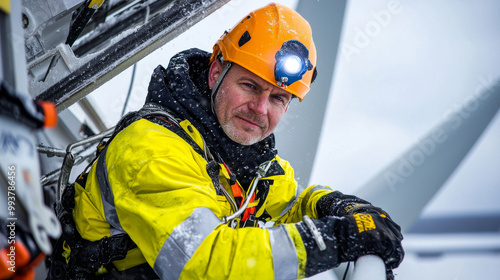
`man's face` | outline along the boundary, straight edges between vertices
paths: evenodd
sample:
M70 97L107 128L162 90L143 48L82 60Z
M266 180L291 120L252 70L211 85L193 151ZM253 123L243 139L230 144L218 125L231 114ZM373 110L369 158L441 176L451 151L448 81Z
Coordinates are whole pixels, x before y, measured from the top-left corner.
M262 140L271 134L288 108L292 95L286 91L269 83L241 66L234 64L227 73L216 95L215 102L215 109L218 120L226 134L234 141L243 145L251 145ZM212 89L221 72L223 67L219 61L214 61L211 67L209 77L209 85Z

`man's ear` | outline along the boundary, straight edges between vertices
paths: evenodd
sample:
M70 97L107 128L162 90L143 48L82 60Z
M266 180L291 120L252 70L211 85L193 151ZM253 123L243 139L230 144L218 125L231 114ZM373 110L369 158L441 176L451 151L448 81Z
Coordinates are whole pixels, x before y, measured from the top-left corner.
M208 76L208 80L209 88L212 89L215 85L218 79L221 74L223 66L222 65L220 61L216 59L217 60L214 60L210 66L209 74Z

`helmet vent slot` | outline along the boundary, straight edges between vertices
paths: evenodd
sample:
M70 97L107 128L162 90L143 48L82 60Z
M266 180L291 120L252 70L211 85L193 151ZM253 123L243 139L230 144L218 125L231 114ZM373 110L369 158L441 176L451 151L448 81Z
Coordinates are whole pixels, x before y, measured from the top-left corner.
M240 38L238 42L239 47L243 46L246 43L251 39L251 37L248 31L245 31Z

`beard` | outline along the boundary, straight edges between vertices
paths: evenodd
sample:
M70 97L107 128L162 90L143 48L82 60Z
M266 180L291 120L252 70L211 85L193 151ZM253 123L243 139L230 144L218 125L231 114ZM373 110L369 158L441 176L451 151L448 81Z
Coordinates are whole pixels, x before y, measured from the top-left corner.
M241 111L236 111L232 119L222 124L221 122L221 126L226 135L232 140L242 145L252 145L264 139L268 135L263 135L262 131L264 126L266 127L265 121L251 113L245 112ZM247 120L249 120L259 127L236 127L234 120L239 116L240 116Z
M263 138L261 134L255 132L255 129L245 129L237 128L234 124L233 122L227 122L221 126L226 135L232 140L242 145L252 145L262 140Z

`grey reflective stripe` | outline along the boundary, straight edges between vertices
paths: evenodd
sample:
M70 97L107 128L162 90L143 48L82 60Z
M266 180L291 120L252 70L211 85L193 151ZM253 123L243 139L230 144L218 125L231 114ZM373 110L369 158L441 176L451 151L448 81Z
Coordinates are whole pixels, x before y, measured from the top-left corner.
M103 207L105 217L107 221L110 225L110 232L111 236L118 234L125 233L118 219L116 210L114 202L114 197L109 182L106 161L105 163L107 149L107 145L99 157L96 164L96 175L99 185Z
M315 191L324 190L332 190L331 188L321 185L316 185L308 191L308 192L303 198L301 204L301 210L303 215L307 214L306 213L307 202L308 202L310 197Z
M283 225L279 225L281 226L270 228L269 233L273 257L274 279L298 279L298 266L299 262L295 247L288 233Z
M218 217L208 208L202 207L195 209L191 215L174 229L163 245L155 261L154 268L155 272L162 280L169 279L178 279L185 265L191 258L199 246L204 240L220 223Z
M280 216L284 215L287 212L291 209L296 202L297 201L298 193L297 195L298 189L296 189L296 192L294 196L289 202L287 205L279 215Z
M317 185L313 187L310 191L311 194L316 191L321 190L333 190L329 187L328 187L321 185Z

